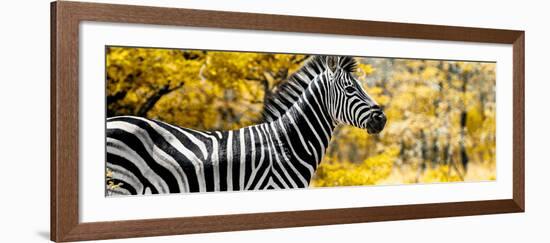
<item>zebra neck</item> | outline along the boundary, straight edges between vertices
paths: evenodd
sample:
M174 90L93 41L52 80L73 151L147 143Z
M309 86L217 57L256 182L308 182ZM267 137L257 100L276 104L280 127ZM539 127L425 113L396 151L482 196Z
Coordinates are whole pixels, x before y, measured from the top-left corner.
M322 159L330 141L335 125L328 112L324 97L326 96L326 89L323 88L318 81L310 85L302 95L300 99L295 103L287 113L272 123L279 123L280 131L285 133L289 137L288 144L295 156L304 161L309 161L315 170Z

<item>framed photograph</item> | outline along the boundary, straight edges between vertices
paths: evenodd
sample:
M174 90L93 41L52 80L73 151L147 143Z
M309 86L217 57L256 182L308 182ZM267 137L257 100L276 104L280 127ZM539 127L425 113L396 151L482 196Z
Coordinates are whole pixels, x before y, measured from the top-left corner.
M244 13L59 1L51 5L51 241L74 241L382 221L502 213L524 212L524 31Z

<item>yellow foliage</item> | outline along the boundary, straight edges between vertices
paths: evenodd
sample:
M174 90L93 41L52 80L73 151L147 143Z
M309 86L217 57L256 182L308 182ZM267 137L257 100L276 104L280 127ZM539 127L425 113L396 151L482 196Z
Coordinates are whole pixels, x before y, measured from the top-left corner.
M358 66L359 71L362 72L362 75L368 75L372 74L375 70L376 69L371 66L373 65L363 63L359 63Z
M109 169L106 169L106 176L107 188L112 190L118 188L124 184L122 182L116 183L115 184L112 178L113 178L113 171Z
M107 53L107 88L108 104L107 116L124 115L138 115L161 120L184 127L209 130L223 130L234 129L257 123L261 117L265 92L270 91L299 67L305 56L299 55L205 51L141 48L109 47ZM162 93L163 89L168 91L147 110L147 101Z
M462 178L455 172L457 171L452 171L449 165L440 165L434 168L429 168L425 171L424 175L420 178L420 182L428 183L435 182L447 182L462 181Z
M346 186L369 185L377 184L376 182L389 176L392 170L393 162L398 154L398 148L390 148L382 153L366 159L360 163L354 163L347 161L341 161L325 157L317 171L316 175L312 182L312 186L318 187L337 186Z

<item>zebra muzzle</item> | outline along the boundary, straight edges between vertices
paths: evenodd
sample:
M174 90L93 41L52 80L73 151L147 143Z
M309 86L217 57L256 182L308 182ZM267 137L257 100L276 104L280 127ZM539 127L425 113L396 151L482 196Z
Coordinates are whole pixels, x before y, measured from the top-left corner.
M385 114L381 111L374 113L371 118L367 124L367 132L370 134L377 134L381 132L384 128L387 120Z

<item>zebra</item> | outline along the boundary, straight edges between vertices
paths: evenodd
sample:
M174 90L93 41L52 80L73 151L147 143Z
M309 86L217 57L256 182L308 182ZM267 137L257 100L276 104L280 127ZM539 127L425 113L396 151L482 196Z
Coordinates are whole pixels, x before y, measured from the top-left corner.
M285 94L275 95L266 105L266 122L230 131L200 131L176 126L160 121L134 116L120 116L107 118L106 145L106 166L111 178L106 188L106 195L162 194L175 193L303 188L307 188L321 161L336 126L345 124L364 129L370 134L376 134L382 131L386 122L386 117L383 111L363 89L353 74L357 65L355 59L348 57L325 56L312 59L301 69L314 66L322 67L310 73L318 73L305 80L289 79L293 88L281 90L293 95ZM282 102L294 102L292 105Z

